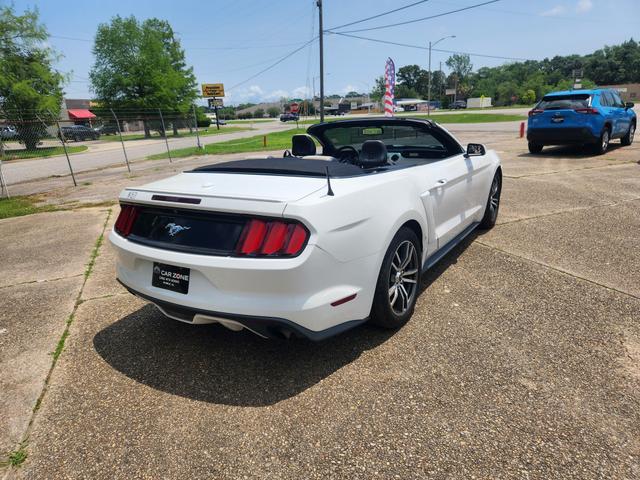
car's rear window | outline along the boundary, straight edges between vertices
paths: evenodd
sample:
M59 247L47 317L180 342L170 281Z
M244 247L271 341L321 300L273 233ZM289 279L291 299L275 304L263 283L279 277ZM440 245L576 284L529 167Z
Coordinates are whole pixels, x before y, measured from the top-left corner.
M590 106L591 100L591 95L585 94L577 94L573 95L563 95L545 96L541 101L536 108L543 110L572 109L585 108Z

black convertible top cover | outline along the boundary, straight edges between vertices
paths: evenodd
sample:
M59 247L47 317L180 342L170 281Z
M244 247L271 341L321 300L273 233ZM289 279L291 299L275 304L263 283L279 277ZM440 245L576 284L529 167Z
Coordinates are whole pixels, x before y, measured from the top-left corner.
M314 160L295 157L286 157L280 158L270 157L262 159L250 159L225 162L196 168L185 173L194 172L233 173L268 175L302 176L325 177L328 170L330 177L347 177L363 175L368 173L356 165L322 160Z

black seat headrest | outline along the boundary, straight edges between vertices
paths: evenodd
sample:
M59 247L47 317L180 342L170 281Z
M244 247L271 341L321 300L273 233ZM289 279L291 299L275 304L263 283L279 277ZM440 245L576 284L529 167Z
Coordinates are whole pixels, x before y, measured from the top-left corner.
M292 152L293 156L300 157L316 154L316 146L312 137L306 134L297 134L292 136Z
M384 165L388 164L387 149L384 143L380 140L367 140L362 145L362 147L359 160L361 165L366 168Z

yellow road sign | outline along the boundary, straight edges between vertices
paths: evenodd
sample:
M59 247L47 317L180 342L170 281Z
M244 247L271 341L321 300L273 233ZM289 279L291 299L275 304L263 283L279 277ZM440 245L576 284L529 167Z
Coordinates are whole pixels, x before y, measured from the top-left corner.
M202 84L202 97L225 97L224 88L224 84L220 83L214 84Z

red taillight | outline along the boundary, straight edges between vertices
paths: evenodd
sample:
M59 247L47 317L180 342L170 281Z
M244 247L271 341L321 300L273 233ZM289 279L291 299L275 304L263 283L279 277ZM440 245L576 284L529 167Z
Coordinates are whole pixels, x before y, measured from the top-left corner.
M579 108L574 110L576 113L591 114L599 114L599 112L597 109L593 108Z
M120 213L114 227L117 233L124 237L126 237L130 235L134 224L138 214L138 208L134 206L128 205L122 205Z
M257 219L251 219L246 224L241 235L235 252L240 255L273 256L293 256L298 254L304 246L308 237L308 231L300 224L287 222L276 220L272 221L268 221Z
M528 116L532 116L540 114L544 112L544 110L538 109L534 109L528 112Z

